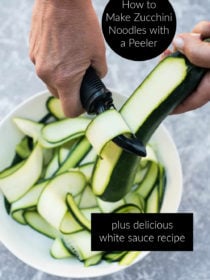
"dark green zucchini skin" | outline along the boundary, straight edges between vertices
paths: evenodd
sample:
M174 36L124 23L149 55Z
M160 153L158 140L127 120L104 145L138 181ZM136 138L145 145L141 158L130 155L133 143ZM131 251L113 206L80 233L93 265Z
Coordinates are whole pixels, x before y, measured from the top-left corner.
M163 120L182 102L195 90L201 81L203 77L207 71L207 69L195 66L196 65L191 64L189 60L183 55L179 52L176 52L170 55L171 57L184 58L187 66L187 74L186 78L183 83L180 84L166 100L166 101L162 103L157 109L152 112L150 116L145 123L143 123L136 133L137 138L142 140L143 143L146 144L154 132Z
M152 135L161 123L188 95L192 93L195 88L197 87L207 70L207 69L202 68L192 65L189 60L180 53L176 52L170 55L171 57L184 58L187 66L187 75L185 79L170 95L158 108L151 112L150 116L146 120L138 129L136 133L137 138L139 139L146 145ZM124 197L131 189L134 178L136 171L137 165L139 161L139 157L124 151L123 150L118 161L114 168L108 184L104 192L100 197L103 200L112 202L117 201ZM137 87L136 91L139 89Z
M115 167L110 178L109 183L104 192L100 197L103 200L113 202L117 201L124 197L130 190L133 184L139 161L139 157L127 152L123 151L122 152L118 161L118 162Z

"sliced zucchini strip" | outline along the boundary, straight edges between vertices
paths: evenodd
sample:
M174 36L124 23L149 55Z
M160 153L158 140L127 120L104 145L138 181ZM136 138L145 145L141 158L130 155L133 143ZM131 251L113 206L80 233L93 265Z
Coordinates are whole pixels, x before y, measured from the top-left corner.
M87 219L80 210L76 203L75 202L73 196L69 193L68 192L66 199L67 206L71 214L74 216L78 223L82 225L83 227L84 228L90 231L91 229L91 224L90 220Z
M42 217L40 215L36 210L34 211L27 210L29 211L25 211L23 215L27 224L38 232L49 237L53 239L58 237L60 235L59 231L58 231L53 227Z
M72 253L66 248L61 238L56 238L53 243L51 247L50 252L51 256L56 259L62 259L66 258L73 257Z
M89 258L99 254L102 252L98 251L92 251L91 248L91 233L87 230L84 230L70 234L64 235L63 234L62 239L67 249L68 248L79 260L83 261Z
M70 171L72 172L67 172L57 176L49 182L44 190L40 196L37 207L40 214L47 221L53 226L57 229L59 229L63 218L67 211L66 198L67 193L71 193L74 197L81 192L86 185L86 181L85 177L81 172L77 171Z
M87 118L83 117L78 117L76 118L71 118L58 121L48 124L44 126L41 132L43 139L48 142L53 143L60 143L64 141L66 142L72 139L76 138L85 134L85 131L91 120Z
M102 113L92 120L91 122L87 128L86 132L86 136L96 151L98 155L100 155L103 148L106 144L108 142L114 138L115 137L121 134L127 134L125 133L131 134L131 132L129 128L118 111L114 109L110 109Z
M52 96L50 97L49 97L46 103L46 106L48 110L54 117L58 119L62 119L66 118L65 114L64 114L60 100L61 99L56 98Z
M42 172L43 156L42 147L41 149L40 145L36 145L34 149L31 154L22 166L18 169L14 171L14 173L2 178L0 178L0 187L3 193L6 197L7 199L10 203L15 201L24 195L35 183L39 178Z

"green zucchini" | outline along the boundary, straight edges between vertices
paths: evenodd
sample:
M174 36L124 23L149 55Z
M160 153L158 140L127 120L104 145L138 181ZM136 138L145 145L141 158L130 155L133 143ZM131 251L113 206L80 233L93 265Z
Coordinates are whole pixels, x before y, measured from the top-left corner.
M66 202L68 209L70 212L81 226L86 229L90 231L91 229L91 224L90 220L87 219L83 214L75 202L73 197L69 192L66 197Z
M23 215L25 220L28 225L38 232L48 237L53 239L58 237L61 234L53 227L42 217L40 215L36 210L32 211L28 210L29 211L25 211Z
M90 150L91 149L91 145L87 139L85 138L87 137L82 137L78 142L74 143L70 150L68 155L64 161L62 163L60 167L57 171L56 174L60 174L67 171L72 168L77 166L80 162L86 155Z
M81 230L81 231L70 234L64 235L62 236L62 240L64 243L65 247L81 261L84 261L88 259L101 253L102 252L96 251L92 251L91 248L91 234L89 231L85 230Z
M84 175L78 171L73 171L69 172L63 173L57 176L49 182L41 194L39 198L37 208L39 213L46 221L57 229L59 229L63 218L67 211L67 206L65 201L67 193L71 193L74 197L81 192L84 188L86 184L86 180Z
M64 113L62 107L61 103L59 99L52 96L50 97L49 97L46 103L47 110L57 119L62 119L66 118Z
M158 213L159 211L159 196L158 187L156 184L152 191L149 195L146 201L145 212L148 213Z
M141 195L144 199L146 199L152 191L158 178L158 165L154 162L152 162L144 179L139 185L135 191Z
M132 251L128 252L123 256L119 262L119 265L127 266L129 265L139 256L141 252L139 251Z
M52 144L61 143L65 143L71 140L79 137L83 135L84 135L86 129L91 120L85 117L81 117L65 119L50 123L44 126L41 131L42 138L47 142L51 143Z
M26 159L31 153L31 149L32 150L30 146L31 146L30 144L31 138L30 138L26 136L25 136L16 147L16 152L22 159Z
M12 218L17 222L23 225L25 225L28 223L25 221L24 214L24 210L20 209L20 210L15 211L11 213Z
M128 213L126 214L131 213L142 213L142 209L137 206L136 204L130 203L131 204L126 204L114 210L114 213Z
M3 193L6 197L7 199L10 203L15 201L23 196L34 184L38 180L40 176L42 171L43 157L43 153L42 149L40 145L36 145L36 146L29 157L25 160L24 164L21 165L17 170L12 167L14 172L2 178L0 178L0 187Z
M131 132L129 128L126 124L121 115L118 111L114 109L110 109L101 114L96 118L91 121L86 130L86 136L96 151L99 156L106 142L111 140L115 137L122 134L127 134L125 133L131 134ZM110 129L110 123L114 124L113 125L112 129Z
M65 246L62 240L63 239L57 238L56 238L53 243L51 248L50 251L51 256L56 259L62 259L66 258L73 257L73 256L70 252Z
M36 207L40 195L43 190L49 181L47 180L37 184L30 189L26 194L16 201L11 204L10 214L11 213L21 210L24 210L29 208Z
M84 261L84 266L87 267L99 264L101 262L102 258L102 254L101 253L99 254L95 255L89 258Z
M134 92L120 110L122 116L131 129L142 142L146 145L153 133L166 116L197 87L206 71L206 69L200 68L193 65L180 53L176 52L161 61ZM131 189L135 176L139 160L137 156L124 151L109 141L101 152L101 157L97 159L92 179L93 192L102 199L108 201L115 201L119 200L127 194Z
M120 251L118 252L114 251L112 252L108 252L103 255L103 259L104 259L109 262L117 262L121 260L123 256L126 256L124 255L128 252L126 251Z
M92 208L97 206L97 200L95 196L92 191L91 187L88 184L83 191L81 195L81 197L79 203L79 208L81 209L88 208Z
M68 234L82 230L83 228L73 216L70 212L66 212L66 213L63 218L60 224L60 225L59 229L61 233L66 234Z

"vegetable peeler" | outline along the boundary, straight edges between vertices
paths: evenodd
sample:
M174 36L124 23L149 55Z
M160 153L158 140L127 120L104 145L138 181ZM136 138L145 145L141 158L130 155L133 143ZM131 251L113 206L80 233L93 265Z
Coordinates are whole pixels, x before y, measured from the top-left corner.
M113 103L112 94L106 87L93 68L89 67L86 72L83 79L80 90L80 97L83 108L87 111L88 114L98 114L102 113L111 108L116 109ZM146 149L142 142L133 135L130 138L124 135L120 135L113 138L112 141L119 146L128 152L132 153L139 156L144 157L146 156Z

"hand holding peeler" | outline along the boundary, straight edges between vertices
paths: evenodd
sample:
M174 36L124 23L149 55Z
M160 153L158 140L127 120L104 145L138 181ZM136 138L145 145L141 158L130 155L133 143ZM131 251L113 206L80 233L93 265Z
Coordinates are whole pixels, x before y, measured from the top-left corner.
M116 109L113 103L112 94L106 87L96 72L92 67L89 67L86 72L83 79L80 90L80 97L83 108L87 111L88 114L98 114L102 113L111 108ZM146 157L146 149L142 142L133 135L130 138L122 134L113 138L112 141L126 151L142 157Z

